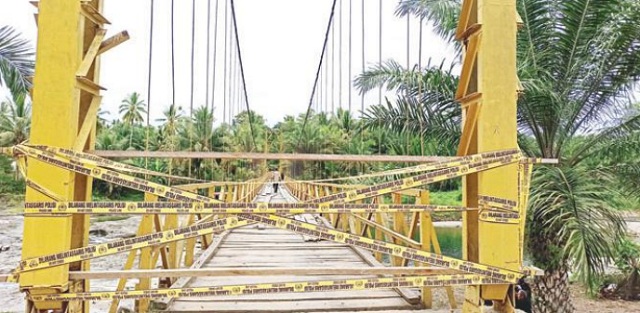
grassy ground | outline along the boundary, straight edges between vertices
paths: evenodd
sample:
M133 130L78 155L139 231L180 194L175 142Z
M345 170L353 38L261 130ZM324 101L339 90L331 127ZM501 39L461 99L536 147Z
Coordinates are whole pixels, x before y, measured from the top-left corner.
M432 204L443 205L451 205L458 206L462 204L462 195L461 190L454 190L452 191L435 191L430 193L430 199Z
M430 200L431 204L440 205L462 206L462 195L461 190L454 190L452 191L440 191L430 192ZM460 212L441 212L433 215L433 221L456 221L461 220L462 216Z

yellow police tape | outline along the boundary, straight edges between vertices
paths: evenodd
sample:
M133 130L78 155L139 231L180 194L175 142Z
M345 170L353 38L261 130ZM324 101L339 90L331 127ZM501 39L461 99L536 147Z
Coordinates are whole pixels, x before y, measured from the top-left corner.
M303 183L317 183L350 180L357 180L366 178L381 177L387 176L408 174L434 170L457 165L451 165L457 162L462 163L472 162L480 159L484 156L480 155L473 155L457 157L449 157L442 161L435 162L408 167L359 175L343 177L331 178L315 180L311 180L297 181ZM527 158L523 157L520 161L521 164L536 164L549 163L550 159L536 158ZM446 166L442 166L444 163Z
M336 194L309 201L315 203L329 204L340 201L354 201L386 194L401 190L408 189L430 183L513 163L518 161L521 155L517 150L486 153L466 158L470 164L462 162L455 166L400 180ZM168 187L141 179L98 167L94 161L88 160L75 156L70 159L57 155L51 152L20 145L17 149L29 156L60 167L74 171L120 185L170 199L181 201L194 200L200 202L219 202L219 201L193 193L175 188ZM508 223L514 223L514 217L501 217L493 213L487 213L483 216L485 221ZM440 167L454 164L434 164L430 166Z
M153 171L118 162L87 153L75 151L67 149L55 147L38 145L24 145L27 146L49 152L68 158L73 159L75 158L93 162L98 166L106 168L130 173L170 178L181 180L204 182L203 180L188 177L172 175Z
M161 232L152 233L130 238L116 240L57 253L30 258L21 261L18 267L11 274L6 282L17 282L20 273L30 271L62 265L115 254L148 247L205 235L247 225L250 222L246 220L239 220L235 217L227 218L195 224L190 226L178 228Z
M27 297L33 301L91 301L121 299L162 298L220 296L227 296L259 294L318 292L354 290L368 290L398 288L455 286L460 285L499 284L504 282L472 274L454 275L412 276L380 278L372 278L337 280L287 282L260 284L234 285L226 285L207 287L177 288L165 289L136 290L118 291L104 291L77 293L38 295L31 294Z
M172 200L181 201L220 202L220 201L176 188L166 186L104 168L100 167L93 161L87 160L80 158L69 158L63 157L51 152L40 150L36 148L20 145L15 148L30 157L52 165L78 173L100 179L117 185L149 193Z
M485 210L481 210L478 218L482 221L495 223L508 224L520 224L520 214L516 212L500 212Z
M292 220L274 215L262 216L251 214L239 214L240 218L266 223L305 234L319 234L317 237L325 239L333 237L335 241L356 245L369 250L387 253L419 262L456 269L510 282L515 282L520 272L492 267L442 256L397 245L378 241ZM216 202L216 200L189 192L157 184L99 167L96 162L77 157L68 158L35 148L20 145L17 149L28 156L56 166L110 182L178 201ZM479 159L471 158L475 162L441 170L394 182L388 183L317 199L312 202L320 202L324 205L339 201L353 201L389 193L492 168L516 162L521 158L517 151L504 151L484 155ZM174 240L175 235L162 236L157 233L139 241L125 241L117 246L112 243L103 244L102 248L96 245L31 259L23 261L15 276L22 271L44 268L144 247ZM238 227L241 221L233 217L223 220L227 229ZM193 233L193 237L211 233L207 228ZM180 239L191 238L183 235Z
M336 242L352 245L375 252L380 252L427 264L448 268L485 276L505 282L515 282L521 273L514 271L466 261L433 253L410 248L395 244L372 239L282 217L274 215L267 215L241 214L237 216L245 220L233 217L194 225L186 227L124 239L109 242L23 260L9 278L8 282L15 282L19 274L23 272L46 268L124 252L135 249L139 249L168 242L190 238L247 225L249 220L273 226L298 233Z
M511 212L519 212L517 205L519 204L515 201L495 197L480 195L478 197L478 206L481 208L486 208L484 207Z
M521 158L520 152L516 150L507 150L464 157L466 161L445 162L431 165L442 169L399 180L393 181L355 190L343 192L311 200L310 203L321 203L348 202L366 199L449 179L518 162ZM69 158L50 152L27 146L21 145L14 148L28 156L59 167L133 189L149 193L172 200L179 201L218 202L217 200L179 189L162 185L100 167L96 162L77 157Z
M520 164L518 174L518 191L519 189L518 198L517 211L521 214L520 219L519 245L520 249L519 259L519 263L524 263L524 248L525 228L526 220L527 208L529 197L529 192L531 180L533 169L533 164ZM536 270L534 273L538 273Z
M460 165L449 167L400 180L393 181L359 189L346 191L310 200L311 203L329 203L347 201L356 201L417 187L482 171L519 162L521 155L518 151L513 150L482 154L487 158L482 158L478 161L463 163Z
M300 203L269 203L263 202L241 203L211 203L189 202L62 202L26 202L24 212L26 214L162 214L237 214L242 213L265 214L279 214L286 215L291 214L314 213L383 213L414 212L429 212L433 213L444 212L456 212L467 211L476 209L459 206L407 204L358 204L346 203L324 204Z
M388 176L395 175L410 174L441 169L470 163L479 161L486 156L482 154L456 157L451 157L441 161L434 162L396 169L365 174L354 176L333 178L314 180L301 181L301 182L314 183L327 182L340 180L359 179Z

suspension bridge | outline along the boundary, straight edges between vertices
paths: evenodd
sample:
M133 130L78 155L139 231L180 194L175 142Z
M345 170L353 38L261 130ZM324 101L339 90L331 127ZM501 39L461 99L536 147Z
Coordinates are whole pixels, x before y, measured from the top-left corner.
M130 35L124 31L107 38L108 17L104 16L104 0L62 0L36 2L38 34L31 140L3 151L15 158L28 187L26 193L22 260L1 277L24 292L27 300L26 312L90 312L92 302L110 301L110 312L117 312L121 300L135 300L135 311L224 312L408 311L433 308L433 289L442 289L447 299L447 309L482 313L485 300L492 300L495 311L515 312L513 285L523 276L535 275L537 270L523 265L523 240L530 175L534 164L551 161L523 157L517 146L516 103L520 86L516 71L516 39L519 20L514 0L465 0L462 4L456 36L465 48L456 100L463 109L460 144L456 156L323 155L241 152L148 151L134 151L95 151L96 120L104 89L99 82L102 55L126 42ZM220 159L367 162L395 162L413 165L381 172L364 173L356 177L308 181L298 180L292 168L281 180L264 166L258 176L244 182L212 182L157 172L117 161L128 158L159 158L197 160ZM226 121L243 109L251 113L238 28L238 14L232 1L207 1L206 103L213 107L217 86L223 81L223 117ZM352 110L352 74L354 1L333 0L301 134L311 110L335 111L348 94L348 109ZM90 216L97 214L142 215L135 237L89 244ZM445 212L463 213L463 258L442 255L432 216ZM430 205L428 184L461 177L464 185L463 206ZM145 193L144 201L91 202L93 179ZM99 271L90 269L91 260L114 255L122 256L122 267ZM171 71L175 105L174 4L171 0ZM216 77L218 34L224 34L223 78ZM195 30L192 34L190 113L194 105ZM114 290L95 290L89 282L100 279L119 280ZM362 68L365 62L366 15L361 1ZM150 102L154 41L150 35L148 106ZM384 177L397 178L369 185L339 183L367 178L371 181ZM348 42L348 79L344 78L342 42ZM150 0L150 34L154 33L154 0ZM379 18L379 64L382 60L382 22ZM457 299L452 288L464 285L465 294ZM252 145L255 149L255 130L250 117ZM196 5L194 0L192 22L195 28ZM124 288L130 280L135 280L135 288ZM407 23L407 42L412 37ZM173 184L160 184L158 177ZM382 16L382 0L377 4Z

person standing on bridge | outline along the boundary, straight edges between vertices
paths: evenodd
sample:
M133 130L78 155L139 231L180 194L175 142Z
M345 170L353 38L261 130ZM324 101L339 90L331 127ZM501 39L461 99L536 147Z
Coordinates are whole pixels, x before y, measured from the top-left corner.
M273 176L273 181L272 185L273 189L273 193L278 193L278 189L279 185L280 176L278 172L279 171L274 171Z

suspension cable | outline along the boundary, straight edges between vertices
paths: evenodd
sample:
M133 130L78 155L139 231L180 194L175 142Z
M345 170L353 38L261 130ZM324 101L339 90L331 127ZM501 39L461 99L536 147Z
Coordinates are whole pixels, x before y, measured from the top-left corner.
M192 0L192 25L191 32L192 30L191 43L191 66L190 71L191 76L190 79L190 110L189 133L189 149L193 149L193 115L194 93L194 72L195 60L194 56L195 50L195 11L196 1ZM188 177L191 177L192 165L192 161L191 157L188 161Z
M316 113L321 111L322 103L322 84L320 83L318 87L319 88L319 92L316 93L317 102L316 103L316 110L315 108ZM322 72L320 72L320 81L322 81Z
M255 142L255 134L253 122L253 114L251 113L246 85L246 81L245 76L241 50L239 39L237 24L237 19L235 9L234 0L231 0L232 19L235 31L235 39L237 46L238 58L240 67L240 71L242 82L242 88L245 100L252 138L253 147L257 149Z
M310 96L309 104L306 112L301 131L296 144L296 147L298 147L302 139L307 124L308 118L310 114L313 97L316 91L321 69L324 62L324 58L327 48L328 41L331 28L333 21L337 0L333 0L332 8L327 26L323 45L320 60L317 68L311 95Z
M383 12L383 4L382 0L379 0L379 18L378 41L378 65L381 69L382 65L382 43L383 17L382 10ZM382 124L381 120L378 124L378 154L381 154L382 150ZM378 104L382 106L382 86L380 86L378 96Z
M147 107L146 118L145 151L149 151L150 121L150 113L151 93L152 71L153 41L154 19L154 0L151 0L150 14L150 18L149 35L150 33L149 42L149 58L148 62L147 93ZM145 157L145 169L148 169L148 157Z
M407 45L406 54L406 62L407 70L409 70L410 66L410 15L407 15L406 32Z
M171 0L171 18L170 16L171 23L170 21L171 27L171 66L172 88L172 104L175 105L176 101L175 92L176 88L175 87L175 50L174 31L175 27L174 26L174 18L175 4L174 0Z
M365 69L365 0L361 1L362 6L361 10L362 24L362 52L361 73L364 73ZM364 111L364 103L365 95L364 91L361 95L361 110L360 115L362 118ZM362 135L361 138L362 140Z
M378 36L379 34L378 43L378 66L381 67L382 65L382 44L383 16L382 12L383 10L383 1L379 0L379 23ZM380 86L379 89L378 100L379 104L382 104L382 86Z
M419 107L421 111L420 117L419 122L420 120L420 141L421 155L424 156L424 128L423 123L424 123L423 119L424 115L424 106L422 94L422 86L423 82L420 80L418 87L418 97ZM418 59L418 71L422 74L422 53L423 31L423 19L421 16L419 23L420 23L419 28L419 38Z
M332 25L331 30L331 113L333 113L335 108L335 54L335 29L334 25ZM334 24L336 23L331 23Z
M235 103L234 99L236 86L234 81L236 73L236 58L235 43L233 40L234 34L234 30L232 25L230 24L229 36L230 40L229 57L229 96L228 94L229 100L228 109L229 117L229 124L232 126L235 115Z
M175 108L176 104L176 100L175 75L175 25L174 21L175 9L175 4L174 0L171 0L171 14L170 18L171 36L171 70L172 92L172 101L171 105ZM173 176L173 159L169 159L169 174ZM170 150L172 153L174 149L174 145L173 145L175 138L169 138L170 144ZM172 182L171 178L168 178L168 185L171 186Z
M330 89L329 84L329 65L328 58L329 60L329 55L327 55L327 62L324 62L324 86L323 90L324 90L325 103L324 107L323 112L328 112L329 105L330 101L329 98L330 92L329 94Z
M343 75L342 68L342 58L343 50L342 52L343 34L342 24L343 22L343 1L339 0L339 22L338 26L339 32L339 46L338 44L339 50L339 65L338 86L339 84L338 91L338 95L339 99L338 104L340 109L342 109L342 73Z
M206 96L205 97L205 106L208 106L209 102L209 87L210 77L209 73L210 65L210 43L211 35L210 37L211 11L211 1L207 1L207 18L206 39L207 37L206 44L206 67L205 74L206 79L205 87L206 85L205 92Z
M348 47L349 53L348 62L349 66L348 73L348 83L349 87L348 96L349 96L348 105L349 112L351 113L352 107L352 30L353 4L353 0L349 0L349 21L348 25L349 33L349 37L348 35L349 41Z
M361 0L361 23L362 29L361 27L362 41L362 48L361 73L365 73L365 0ZM364 114L364 108L365 92L361 92L361 102L360 119L362 119ZM364 132L360 131L360 146L358 151L362 151L364 144ZM362 169L364 173L364 164Z
M229 1L227 0L225 2L225 10L224 21L225 25L224 30L225 34L224 43L224 56L223 60L224 64L223 75L223 124L227 122L227 104L228 96L227 92L228 86L228 52L228 37L229 26L228 28L229 23L228 19L229 5ZM223 140L223 152L225 151L225 146ZM223 139L224 141L224 131L223 133Z
M410 16L408 13L407 17L406 30L406 40L407 44L406 49L406 70L409 71L410 69ZM405 114L404 129L406 133L405 140L406 155L410 154L409 150L410 146L410 133L407 129L408 119L409 119L408 104L405 104ZM409 95L409 91L405 91L405 98L408 99Z
M216 0L215 7L214 35L213 63L212 70L212 93L211 104L212 126L211 147L211 151L213 151L214 143L213 129L215 106L214 107L215 102L216 78L217 51L218 33L218 27L219 5L219 0ZM213 165L214 160L212 158L212 169ZM213 172L212 177L213 179Z

